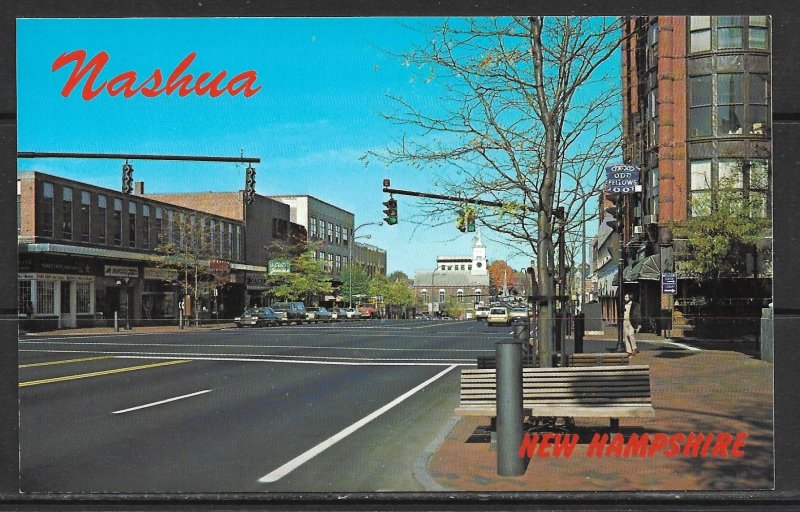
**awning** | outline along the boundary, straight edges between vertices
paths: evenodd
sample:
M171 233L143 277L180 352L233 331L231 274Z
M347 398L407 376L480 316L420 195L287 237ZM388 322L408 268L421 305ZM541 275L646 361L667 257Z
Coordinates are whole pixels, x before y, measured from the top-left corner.
M652 255L642 260L641 269L639 275L639 280L653 280L660 281L661 277L660 260L660 255Z

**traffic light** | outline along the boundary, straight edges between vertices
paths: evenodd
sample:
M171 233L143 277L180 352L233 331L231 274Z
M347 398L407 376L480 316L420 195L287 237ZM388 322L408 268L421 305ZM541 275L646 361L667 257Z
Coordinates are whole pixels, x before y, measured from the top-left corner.
M246 170L246 176L244 196L246 204L252 204L254 200L255 188L255 178L256 172L254 168L248 167Z
M622 222L623 218L622 201L623 197L621 193L617 192L609 192L605 194L605 199L613 205L604 209L605 211L612 216L615 220L609 220L605 222L611 229L617 232L622 232Z
M474 232L476 231L475 222L476 218L476 214L474 212L470 212L467 216L466 223L466 231L469 232Z
M456 225L458 230L462 233L467 231L467 227L465 218L465 214L464 210L458 210L457 212L457 216Z
M133 167L126 162L122 168L122 194L131 194L133 189L133 179L132 175L133 171Z
M386 208L383 210L386 215L384 221L389 225L395 225L398 221L397 202L394 198L391 198L383 203Z

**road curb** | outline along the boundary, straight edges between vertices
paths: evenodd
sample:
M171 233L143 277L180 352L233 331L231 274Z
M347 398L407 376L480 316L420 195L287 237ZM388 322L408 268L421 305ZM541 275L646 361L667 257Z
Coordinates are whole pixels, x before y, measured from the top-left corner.
M414 478L429 492L435 492L452 491L452 489L445 487L438 483L428 471L428 465L431 458L438 450L444 442L449 434L461 419L459 416L452 416L448 422L419 456L414 461L412 472Z

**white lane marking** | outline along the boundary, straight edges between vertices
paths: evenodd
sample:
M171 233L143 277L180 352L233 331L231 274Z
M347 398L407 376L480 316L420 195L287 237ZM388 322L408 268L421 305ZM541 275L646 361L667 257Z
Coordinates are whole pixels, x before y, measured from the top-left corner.
M213 391L209 389L189 394L171 398L151 403L112 412L112 414L120 414L142 409L159 405L183 399L207 393Z
M222 361L255 362L290 363L299 364L335 365L356 366L438 366L447 365L468 366L476 364L473 359L433 359L418 361L402 359L375 359L363 361L350 361L328 360L324 361L309 359L287 359L295 356L264 356L250 355L226 357L215 354L181 354L181 359L197 361ZM83 351L79 350L68 351L62 350L37 350L32 352L77 353L97 353L112 354L119 359L151 359L155 360L166 359L175 359L174 355L163 353Z
M682 348L687 350L694 351L702 351L702 349L688 345L678 342L668 341L664 341L663 344L670 345ZM641 341L647 342L647 340L643 340Z
M198 347L217 348L221 347L228 348L257 348L261 349L274 348L318 350L336 350L369 351L406 352L410 351L417 352L483 352L494 349L466 349L411 347L405 348L388 348L361 346L363 347L351 347L296 345L260 345L238 344L192 344L170 343L90 343L81 342L77 343L57 343L57 345L97 346L108 345L119 347L127 346L144 347ZM41 350L19 350L24 351L37 352Z
M452 365L436 375L422 383L365 417L322 442L295 458L269 473L258 480L259 483L269 483L277 481L285 476L338 442L385 413L456 368L456 365Z

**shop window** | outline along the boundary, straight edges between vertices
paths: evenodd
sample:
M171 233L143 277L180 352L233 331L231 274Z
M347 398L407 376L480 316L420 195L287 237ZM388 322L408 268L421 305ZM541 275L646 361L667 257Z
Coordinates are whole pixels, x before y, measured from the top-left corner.
M691 77L689 81L690 110L689 117L689 133L690 137L697 137L710 136L712 133L712 75L703 75L701 76Z
M54 299L55 296L54 291L54 287L55 283L52 281L36 281L36 315L51 315L55 314Z
M87 191L81 191L81 211L80 215L81 233L81 242L90 242L91 238L91 202L90 193Z
M54 209L54 187L52 183L44 182L43 185L43 196L42 207L43 211L41 235L45 237L53 237Z
M18 312L25 315L33 314L33 309L31 289L31 280L20 280L18 286Z
M73 228L73 193L72 189L68 187L64 187L62 190L62 237L68 240L72 240Z
M92 303L91 298L93 286L93 283L89 282L76 282L77 308L77 314L88 314L92 313Z
M136 228L137 206L136 202L129 202L129 210L128 219L129 225L128 229L129 233L129 247L136 247Z
M106 243L107 221L107 199L105 195L97 195L97 214L99 222L97 237L97 241L100 243Z
M114 207L112 228L113 230L113 245L118 246L122 245L122 219L121 221L122 201L119 199L114 199Z

